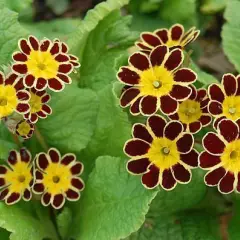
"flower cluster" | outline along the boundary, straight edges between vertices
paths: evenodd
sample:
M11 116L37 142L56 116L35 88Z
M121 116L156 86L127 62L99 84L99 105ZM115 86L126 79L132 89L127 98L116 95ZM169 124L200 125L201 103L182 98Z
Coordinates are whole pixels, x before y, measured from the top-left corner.
M188 184L191 179L191 169L199 167L208 171L204 179L205 183L209 186L217 186L220 192L226 194L235 191L240 192L240 88L240 77L228 73L223 76L221 84L211 84L207 90L202 88L197 89L193 84L197 79L197 74L187 66L184 66L184 59L183 48L198 37L199 31L192 28L185 33L183 26L177 24L168 29L161 29L151 33L142 33L139 40L136 44L140 50L129 57L128 66L122 66L117 74L118 80L124 84L120 98L120 106L124 108L128 107L131 114L135 116L140 114L148 117L145 124L135 123L132 129L132 138L125 143L124 153L130 158L127 163L127 171L134 175L141 175L143 185L149 189L154 188L159 185L166 190L172 190L179 183ZM204 151L199 154L194 148L195 139L200 142L198 133L202 128L207 126L217 131L210 132L205 135L202 141ZM168 119L156 114L159 112Z
M33 36L29 36L28 39L20 39L18 43L19 51L14 53L12 56L13 62L10 73L9 72L5 78L4 73L0 72L0 118L6 125L11 132L20 136L24 139L27 139L31 137L34 131L34 126L40 118L44 119L53 112L49 104L51 98L49 91L59 92L63 90L66 84L71 84L72 81L69 75L76 68L81 67L76 56L69 54L68 46L58 39L51 41L48 39L38 40Z
M82 163L76 160L76 156L73 154L66 154L62 157L57 149L52 148L46 153L39 153L36 157L35 161L32 161L31 153L23 147L19 152L14 150L10 152L7 161L7 165L0 165L0 200L4 200L6 204L11 205L21 200L30 201L34 194L41 194L41 201L44 206L50 205L57 209L62 208L66 199L70 201L77 201L80 197L80 193L84 188L84 181L79 177L83 171L83 167Z

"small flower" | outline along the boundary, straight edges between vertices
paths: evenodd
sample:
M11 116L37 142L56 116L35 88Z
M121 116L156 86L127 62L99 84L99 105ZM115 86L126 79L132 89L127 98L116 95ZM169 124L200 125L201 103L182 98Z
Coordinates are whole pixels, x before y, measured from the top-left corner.
M30 108L28 102L30 98L30 94L26 91L22 90L22 86L21 81L15 74L10 74L6 80L4 75L1 71L0 74L0 119L7 117L15 112L19 113L20 114L25 114L29 112Z
M33 177L33 168L31 155L29 151L23 148L18 152L14 150L10 152L7 162L9 167L4 165L0 165L0 188L1 186L0 195L0 200L5 200L6 204L11 205L21 200L22 197L26 201L30 200L32 196L31 189L34 180Z
M195 40L199 36L200 32L200 31L195 29L195 27L193 27L185 33L184 27L183 26L179 24L174 24L169 30L164 28L163 29L159 29L153 32L154 33L148 32L143 32L141 35L141 41L137 42L136 41L136 46L138 46L141 50L142 51L148 53L154 48L161 45L165 45L172 49L175 48L180 48L182 49L187 45Z
M153 115L159 109L165 114L169 115L176 113L179 104L178 101L182 101L186 99L190 96L192 90L188 85L196 80L197 76L190 68L182 68L180 67L183 61L183 52L179 49L175 49L171 51L165 46L159 46L152 50L149 56L142 53L134 53L129 59L129 66L121 67L118 73L118 79L126 85L120 98L120 106L125 107L130 106L130 112L134 115L138 115L140 112L144 115Z
M65 202L65 198L71 201L77 201L80 197L80 193L78 193L84 189L84 183L79 176L83 172L83 167L82 163L78 162L74 154L67 154L62 157L61 156L57 149L52 148L46 153L39 153L36 160L36 164L38 168L35 173L36 182L32 190L37 194L42 194L41 202L45 207L51 204L54 208L58 209L62 208Z
M211 132L206 134L203 140L203 146L205 150L199 156L200 167L205 170L208 170L208 172L205 176L205 181L206 185L211 186L218 186L219 191L224 194L229 194L235 190L240 193L240 129L239 131L240 119L235 124L232 120L224 119L218 123L217 133Z
M31 138L34 132L35 128L33 124L26 120L22 120L17 123L15 132L16 134L24 139L28 139Z
M127 169L131 174L138 175L142 175L142 183L145 187L150 189L155 187L160 184L163 189L167 190L171 190L176 187L177 182L185 184L190 182L192 175L190 169L198 167L198 155L197 151L193 149L194 140L192 134L184 132L182 124L177 121L166 122L162 116L155 115L148 118L146 125L140 124L136 124L133 126L132 133L133 139L126 142L124 149L125 154L131 158L127 164Z
M53 91L62 91L66 84L71 84L71 79L68 75L73 71L74 67L70 55L62 52L61 42L57 41L52 41L45 39L39 42L35 37L31 36L27 39L23 39L19 40L19 47L22 52L17 52L13 54L13 59L16 63L11 67L16 74L24 76L23 82L26 88L34 88L39 91L46 89L47 87Z
M30 112L24 115L25 119L29 120L30 122L35 124L38 120L40 118L45 118L52 113L52 110L49 105L47 105L51 98L49 94L44 90L45 91L38 91L33 88L30 91L30 95L31 97L29 102L30 108Z
M208 112L207 105L209 101L209 99L207 96L207 91L204 89L198 89L198 90L193 86L191 86L192 90L190 97L186 100L180 103L178 110L174 115L170 115L169 117L174 120L179 120L183 125L185 130L190 132L194 134L198 132L203 128L201 127L205 127L210 124L212 119L210 114Z
M240 79L240 76L235 77L234 75L230 74L224 74L222 80L221 85L219 84L214 84L210 85L208 89L210 101L208 105L209 112L216 118L214 122L214 126L217 130L217 126L219 122L223 119L229 119L235 121L240 118L240 87L239 83Z

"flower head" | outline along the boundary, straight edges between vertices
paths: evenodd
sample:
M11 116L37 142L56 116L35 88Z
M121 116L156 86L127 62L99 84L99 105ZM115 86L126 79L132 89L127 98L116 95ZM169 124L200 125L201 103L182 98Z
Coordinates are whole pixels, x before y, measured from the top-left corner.
M215 117L214 126L216 129L218 124L222 119L229 119L235 121L240 118L240 76L235 77L234 75L230 74L224 74L222 80L221 85L219 84L214 84L210 85L208 89L210 101L208 105L209 112Z
M199 156L199 162L202 169L208 170L208 172L205 176L205 183L209 186L218 186L218 190L222 193L226 194L230 193L234 191L240 192L240 127L239 129L240 123L239 119L236 123L231 120L224 119L218 123L217 133L211 132L206 134L206 135L203 139L203 146L205 150Z
M177 121L166 122L161 116L155 115L148 118L146 125L140 124L134 124L132 131L133 139L126 142L124 149L125 154L131 158L127 164L127 170L133 174L142 175L142 183L147 188L155 188L159 183L164 190L171 190L176 186L177 182L186 184L190 182L191 178L191 168L194 168L198 166L198 155L197 151L193 149L194 140L192 134L184 132L182 124Z
M37 194L42 194L41 200L43 205L47 206L51 204L54 208L58 209L62 207L65 202L65 198L71 201L77 201L80 197L80 191L82 191L84 187L84 183L79 176L83 172L83 167L82 163L78 162L74 154L66 154L62 158L58 150L52 148L46 153L39 153L36 159L36 163L38 170L36 170L35 175L36 182L32 190Z
M0 188L1 186L0 195L0 199L5 201L9 205L13 204L21 200L22 197L24 201L28 201L32 198L31 188L33 184L33 166L31 160L32 160L30 152L24 148L18 152L13 150L9 154L7 162L9 167L4 165L0 165Z
M33 124L28 121L23 119L24 120L19 121L16 126L15 132L16 134L24 139L28 139L31 138L34 132L35 128Z
M129 87L125 87L120 99L120 105L123 107L131 106L130 110L133 115L136 115L140 113L144 115L153 115L159 109L166 115L174 114L177 110L179 105L178 101L182 101L188 98L193 90L188 85L196 80L197 76L191 69L180 67L183 61L183 52L179 49L175 49L169 52L169 48L165 46L160 46L153 49L149 56L142 53L134 53L129 59L129 66L121 67L118 73L118 79Z
M196 133L202 129L202 127L205 127L210 124L212 119L210 114L208 112L207 105L209 101L209 99L207 96L207 91L204 89L198 89L198 90L193 86L191 86L192 90L190 97L186 100L180 103L177 113L174 114L169 116L170 118L174 120L178 120L183 124L184 128L186 131L190 131L192 133Z
M141 41L137 42L136 41L136 46L138 46L142 51L147 53L151 51L154 48L161 45L165 45L172 49L175 48L180 48L182 49L187 45L195 40L199 35L200 31L195 29L195 27L193 27L189 30L186 33L183 26L179 24L174 24L169 30L164 28L163 29L159 29L153 32L153 33L149 32L145 32L141 34Z
M26 88L34 88L39 91L46 89L47 87L53 91L62 91L66 84L70 84L72 79L68 76L73 70L75 66L71 63L72 54L71 56L65 52L65 54L62 50L62 46L60 41L51 41L47 39L44 39L40 41L31 35L28 39L21 39L19 42L19 47L21 52L17 52L13 54L13 59L15 62L12 68L16 74L25 76L23 82Z
M30 109L29 104L28 102L30 98L30 94L22 88L21 79L20 79L14 74L10 74L6 80L4 75L1 71L0 73L0 119L6 117L7 117L15 112L19 113L20 114L24 114L28 113Z
M28 119L31 123L35 123L37 122L39 118L45 118L52 113L52 109L50 107L47 103L49 102L51 98L49 94L44 90L42 91L38 91L33 88L34 89L30 89L30 99L29 103L30 107L30 112L24 115L25 119Z

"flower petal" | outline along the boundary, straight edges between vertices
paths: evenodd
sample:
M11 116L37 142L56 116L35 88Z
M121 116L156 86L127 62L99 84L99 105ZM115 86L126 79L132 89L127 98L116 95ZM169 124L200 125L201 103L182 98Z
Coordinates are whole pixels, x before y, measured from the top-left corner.
M130 64L139 70L143 71L148 69L150 68L150 64L148 59L147 56L141 53L134 53L131 57L130 55L129 62Z
M178 102L174 99L167 95L168 96L162 96L160 99L160 103L161 103L160 107L163 113L167 115L174 114L177 110L178 106Z
M65 199L63 194L58 194L53 197L52 205L55 209L59 209L62 208L65 202Z
M48 192L44 193L44 195L42 197L41 201L43 206L49 206L50 204L51 198L51 194L50 194Z
M78 191L79 191L83 190L85 186L83 181L78 177L74 177L73 179L72 177L71 183L74 188L78 189Z
M221 103L220 103L216 101L210 101L208 107L209 112L213 115L218 115L223 113L221 112L223 112Z
M120 104L122 107L126 107L130 105L134 100L135 98L135 101L137 97L140 93L140 90L136 88L132 87L130 88L129 88L123 92L120 98Z
M174 85L170 93L170 96L175 99L178 100L183 100L187 98L191 95L192 89L190 87L178 85Z
M72 163L76 160L76 156L73 154L67 154L63 156L61 162L61 164L68 166L66 165L72 165Z
M150 45L151 46L155 47L162 44L161 43L161 42L158 37L154 35L151 33L142 33L141 36L142 41L143 41Z
M225 97L223 92L220 86L216 84L211 84L213 85L210 85L208 89L210 98L211 100L215 100L222 103L223 102Z
M132 160L128 161L127 166L127 170L132 173L135 174L141 174L146 173L147 170L149 165L150 165L149 159L147 158L140 158L142 159Z
M14 192L10 194L5 200L5 201L7 205L11 205L17 203L19 200L20 202L21 197L20 193L16 193Z
M29 42L31 46L33 49L33 50L37 51L39 48L39 44L37 39L33 36L29 36Z
M212 117L210 115L204 114L200 117L199 121L203 124L202 125L205 127L211 123L212 119Z
M31 49L26 39L23 39L19 40L19 47L23 53L27 54L28 56L30 54L31 50Z
M80 194L72 189L68 189L66 192L67 199L70 201L75 201L79 200L80 196Z
M180 134L183 130L183 126L180 122L176 121L172 121L168 123L167 124L164 129L164 136L169 139L172 140L176 139Z
M155 188L159 183L160 178L159 177L159 169L153 165L151 167L150 165L149 171L142 176L142 183L146 188L151 189Z
M25 86L31 88L33 87L35 79L36 78L31 75L27 75L24 79L23 81Z
M39 91L46 89L47 85L47 80L43 78L38 78L36 82L36 84L35 88Z
M31 161L31 155L29 151L25 148L21 148L19 152L21 157L21 161L23 162L30 163Z
M67 74L71 72L72 72L73 68L72 64L60 64L58 70L60 73Z
M211 154L205 151L201 153L200 152L199 159L199 166L204 169L210 169L215 166L219 164L220 162L221 164L221 161L220 156L211 155Z
M202 126L201 122L199 121L197 121L189 124L189 128L190 132L194 134L201 130Z
M13 150L9 152L8 160L7 160L10 165L14 166L18 161L18 157L19 157L16 151L14 150Z
M197 77L196 73L191 70L192 69L186 68L182 68L177 71L176 72L174 75L174 81L178 82L187 83L191 83L196 82L194 81L198 78Z
M239 129L238 125L234 122L230 120L224 119L218 124L218 128L219 132L224 138L226 141L231 142L237 139L239 135Z
M221 155L219 154L223 153L225 146L224 142L217 136L217 134L210 132L205 135L203 139L203 145L206 150L210 153L214 155Z
M228 96L235 95L237 90L237 81L234 75L233 75L229 73L224 75L223 74L222 83L222 84L224 88L225 92L227 95Z
M64 83L55 78L52 78L48 80L48 84L49 88L50 89L54 91L57 91L58 92L63 90L65 86L66 85L62 84Z
M73 175L77 176L81 174L83 172L83 168L84 168L82 163L80 162L76 162L70 169L70 170L72 174Z
M152 115L157 112L158 108L157 110L157 99L158 101L157 97L151 96L146 96L142 98L140 104L140 112L144 115Z
M180 157L181 161L193 168L199 167L198 166L198 152L194 149L192 149L189 153L185 154L180 154Z
M37 156L37 160L36 162L39 169L43 171L47 168L49 164L49 160L46 154L45 153L41 153Z
M28 70L26 64L21 64L15 63L17 64L13 64L12 67L13 71L17 72L15 73L26 74Z
M216 186L219 182L224 176L226 174L226 170L222 167L218 167L220 168L214 169L214 170L209 172L205 175L204 180L206 184L206 185L211 186Z
M175 49L171 51L167 60L165 63L165 67L170 71L172 71L177 68L182 64L184 56L183 57L183 53L182 50L178 49Z
M179 164L174 165L172 168L174 176L177 181L182 183L186 183L190 182L192 174L191 175L191 171L190 171L184 167L184 166L178 163Z
M227 172L227 174L221 179L219 184L218 189L221 193L228 194L232 192L233 192L234 188L235 177L233 173L229 172Z
M55 163L59 163L60 162L60 158L61 158L60 154L56 149L52 148L48 151L48 155L50 156L51 160L51 162Z
M172 40L176 41L180 40L183 35L184 31L184 30L183 26L179 24L177 24L173 25L170 29L170 33Z
M191 151L193 147L194 141L193 135L189 133L184 133L182 137L178 140L176 144L177 144L178 151L185 154L190 152Z
M150 127L153 133L156 137L163 137L164 127L165 129L166 122L164 118L158 115L156 115L149 117L147 120L147 126Z
M161 40L164 44L168 41L169 37L168 39L168 30L166 29L162 29L155 31L155 33Z
M134 156L139 156L143 155L147 153L150 147L150 145L146 142L142 140L138 139L132 139L125 143L124 150L127 155L131 157Z
M173 176L171 169L165 169L162 174L162 180L161 185L163 189L168 190L172 190L174 187L175 189L175 187L177 183L174 177Z
M28 57L24 54L20 52L15 52L17 53L14 53L12 57L14 61L21 62L26 62L28 59Z
M165 46L161 46L154 48L150 55L150 60L153 67L156 66L160 66L164 61L167 56L169 51L167 47Z
M132 131L132 134L134 138L138 138L143 140L149 143L151 143L153 139L145 125L141 124L134 124Z
M138 84L139 82L140 77L136 72L132 70L127 67L121 67L120 70L117 75L118 75L119 80L125 84L132 85Z
M47 51L49 48L51 42L47 39L46 39L42 41L40 46L40 50L43 52Z
M130 111L132 115L138 115L140 112L140 105L141 97L139 97L132 105L130 108Z

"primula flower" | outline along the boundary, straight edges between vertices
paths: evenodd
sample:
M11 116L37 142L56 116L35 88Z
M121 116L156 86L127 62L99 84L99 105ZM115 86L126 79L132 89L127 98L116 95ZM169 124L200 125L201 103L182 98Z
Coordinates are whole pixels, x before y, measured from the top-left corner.
M30 200L32 196L31 189L34 180L33 175L33 166L31 160L32 160L30 152L23 147L19 152L13 150L9 154L7 162L9 167L4 165L0 165L0 188L1 186L0 195L0 200L3 200L9 205L13 204L21 200L21 198L26 201Z
M23 119L24 120L19 121L16 126L15 132L16 134L24 139L28 139L31 138L34 132L35 128L33 124L28 121Z
M25 119L28 119L31 123L35 123L37 122L39 118L45 118L52 113L52 110L49 105L47 105L51 98L49 94L48 95L46 91L38 91L33 88L33 89L30 90L30 99L29 103L30 107L30 112L24 115Z
M179 24L174 24L169 30L164 28L163 29L159 29L153 32L154 33L148 32L143 32L141 35L141 40L138 42L136 42L136 46L138 46L142 51L147 53L157 46L164 45L165 45L172 49L175 48L180 48L182 49L187 45L195 40L199 36L200 32L200 31L195 29L195 27L193 27L189 30L186 33L183 26Z
M193 149L194 140L192 134L184 132L182 124L177 121L166 122L162 116L155 115L148 118L146 126L142 124L136 124L133 126L132 133L133 138L126 142L124 149L125 154L131 158L127 164L127 170L131 173L137 175L142 175L142 183L147 188L155 188L159 183L164 190L171 190L176 186L177 182L185 184L190 182L192 174L190 169L198 166L198 155L197 151Z
M142 53L134 53L129 59L129 66L121 67L118 76L119 80L129 87L125 87L120 99L120 105L123 107L131 106L130 111L134 116L140 113L144 115L153 115L159 109L165 114L169 115L175 113L178 108L178 101L182 101L188 98L192 91L188 85L196 80L197 76L190 68L182 68L180 67L183 61L183 52L179 49L175 49L169 52L169 48L165 46L159 46L152 50L149 57Z
M74 67L71 61L69 54L62 52L61 42L57 41L51 41L47 39L40 41L31 35L28 39L23 39L19 40L19 47L21 52L17 52L13 54L13 59L15 62L12 67L13 71L17 74L25 76L23 82L26 88L34 88L39 91L45 90L48 86L52 91L62 91L66 84L70 84L71 80L68 75L72 72Z
M59 209L63 206L65 202L65 198L71 201L77 201L80 197L80 193L78 193L84 189L84 183L79 176L83 172L83 167L82 163L78 162L74 154L67 154L62 157L61 156L57 149L52 148L46 153L39 153L36 159L36 163L38 170L36 170L35 175L36 182L32 190L37 194L42 194L41 202L45 207L51 204L54 208Z
M223 119L229 119L235 121L240 118L240 78L239 76L235 77L234 75L230 74L224 74L222 80L221 85L219 84L214 84L210 85L208 89L210 101L208 105L209 112L216 118L214 122L214 127L217 128L218 123Z
M208 112L207 105L209 101L209 99L207 96L207 91L204 89L198 89L198 90L193 86L191 86L192 90L190 97L186 100L180 103L178 110L174 115L170 115L169 117L174 120L178 120L183 124L184 128L186 131L190 131L192 133L196 133L202 129L202 127L205 127L210 124L212 119L210 114Z
M240 128L239 130L240 123L240 119L236 123L231 120L224 119L218 123L217 133L211 132L206 134L206 135L203 139L203 146L205 150L199 156L200 167L203 169L208 170L208 172L205 176L205 181L206 185L211 186L218 186L218 189L221 193L226 194L233 192L235 190L240 193Z
M26 91L22 89L22 85L19 79L16 74L10 74L6 80L4 75L1 71L0 73L0 119L6 117L7 117L13 113L16 112L20 114L26 114L30 109L29 104L28 102L30 98L30 94Z

